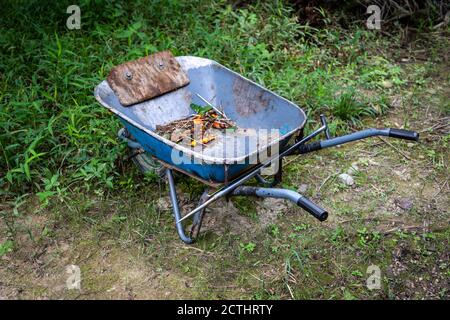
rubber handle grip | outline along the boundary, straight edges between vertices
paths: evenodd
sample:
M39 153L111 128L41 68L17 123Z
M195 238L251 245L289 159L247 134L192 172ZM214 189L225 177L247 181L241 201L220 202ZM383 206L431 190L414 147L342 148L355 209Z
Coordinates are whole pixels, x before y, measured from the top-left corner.
M317 219L320 221L324 221L326 220L328 216L328 212L311 201L307 198L302 196L302 197L298 199L297 204L299 206L311 214Z
M390 138L391 137L408 140L417 141L419 140L419 133L413 131L401 129L390 129L389 134Z

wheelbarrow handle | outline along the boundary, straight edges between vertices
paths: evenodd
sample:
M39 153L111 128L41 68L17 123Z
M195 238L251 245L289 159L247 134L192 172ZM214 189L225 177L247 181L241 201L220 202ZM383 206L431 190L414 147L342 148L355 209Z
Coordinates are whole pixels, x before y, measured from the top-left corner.
M312 215L320 221L324 221L326 220L328 216L328 212L322 208L317 205L306 197L302 196L297 201L297 205L299 206Z
M401 129L385 128L387 129L377 129L371 128L360 131L355 132L345 135L323 140L301 145L297 150L296 153L300 153L302 154L311 152L355 141L375 136L384 136L391 137L408 140L419 141L419 136L418 132Z
M402 139L416 141L420 140L419 139L419 133L413 131L401 129L396 129L393 128L389 129L389 137L397 138Z
M276 198L287 199L295 203L303 209L312 215L317 219L321 221L325 221L328 216L328 212L304 196L292 190L279 188L267 188L251 186L239 186L231 192L231 196L255 196L263 198Z

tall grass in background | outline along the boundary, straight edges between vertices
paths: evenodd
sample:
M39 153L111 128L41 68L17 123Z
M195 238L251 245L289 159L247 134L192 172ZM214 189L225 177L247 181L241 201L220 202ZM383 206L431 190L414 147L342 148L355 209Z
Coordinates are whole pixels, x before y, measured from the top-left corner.
M119 1L78 1L81 11L81 30L66 29L67 6L73 3L61 1L5 1L0 16L0 193L6 199L13 199L26 194L37 194L43 203L51 197L78 188L92 192L101 192L123 186L128 164L123 161L125 148L114 136L119 128L118 120L95 102L93 88L105 78L114 65L159 51L169 49L176 55L193 55L211 58L239 72L304 107L311 119L317 118L318 112L327 112L337 130L343 130L350 125L357 125L362 116L377 114L375 104L386 106L383 99L362 97L355 88L378 89L386 79L397 85L402 85L400 71L392 67L386 60L368 55L364 48L364 42L371 39L372 33L364 31L345 32L331 26L317 30L298 20L290 8L281 2L259 3L236 9L225 1ZM312 121L309 128L316 124Z

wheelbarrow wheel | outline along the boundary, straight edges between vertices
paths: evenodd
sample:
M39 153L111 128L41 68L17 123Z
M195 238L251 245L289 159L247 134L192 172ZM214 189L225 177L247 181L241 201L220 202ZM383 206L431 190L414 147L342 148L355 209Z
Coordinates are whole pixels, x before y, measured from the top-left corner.
M136 165L141 172L145 174L150 172L155 174L161 178L163 178L165 175L166 170L160 163L155 160L150 156L144 152L135 149L131 149L130 152L130 156L135 165Z
M129 158L131 158L133 162L143 174L150 172L155 174L161 178L165 177L166 168L159 163L159 162L155 160L141 148L133 148L129 147ZM132 141L136 141L134 137L127 131L129 130L124 129L124 136Z

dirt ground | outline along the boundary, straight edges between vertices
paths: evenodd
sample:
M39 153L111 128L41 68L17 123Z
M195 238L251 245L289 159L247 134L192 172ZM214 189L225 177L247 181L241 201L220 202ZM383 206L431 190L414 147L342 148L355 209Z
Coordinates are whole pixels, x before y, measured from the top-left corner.
M420 131L421 139L419 144L384 138L373 138L360 142L303 156L288 157L285 163L285 177L283 187L296 188L330 211L329 220L320 224L300 209L282 200L234 199L230 202L218 201L207 211L201 241L191 246L181 243L176 235L165 184L158 184L152 194L146 190L137 195L121 194L107 197L96 195L75 195L68 201L55 202L46 207L40 206L38 200L30 201L20 207L22 214L16 249L0 258L0 299L116 299L249 298L298 299L302 298L373 299L449 298L450 279L449 246L450 231L449 224L449 113L441 106L449 103L448 70L442 69L440 73L431 75L432 80L418 92L392 92L391 107L386 116L365 122L366 127L407 127ZM383 281L379 290L370 290L366 288L367 267L372 264L379 265ZM81 289L68 289L67 282L71 275L66 269L70 264L80 267ZM348 171L352 165L358 169L350 172L356 182L350 187L339 181L338 175ZM189 181L186 187L180 187L184 211L190 207ZM0 225L0 244L6 240L7 227L3 220ZM9 204L3 204L1 210L14 210Z

